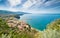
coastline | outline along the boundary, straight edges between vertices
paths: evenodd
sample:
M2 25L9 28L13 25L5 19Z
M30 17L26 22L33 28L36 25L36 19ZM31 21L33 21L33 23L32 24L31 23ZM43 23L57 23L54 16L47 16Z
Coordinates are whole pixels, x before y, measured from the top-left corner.
M18 35L19 33L22 33L23 35L21 37L24 36L24 33L28 38L31 38L32 37L32 38L40 38L41 37L41 38L51 38L52 36L51 36L51 33L52 35L55 35L55 33L57 33L57 32L60 33L60 32L58 32L58 31L60 31L59 29L60 29L60 26L59 26L60 24L59 23L60 23L60 19L58 19L51 22L51 23L47 24L48 26L46 26L48 28L42 31L32 27L29 24L21 20L18 20L17 18L14 17L10 17L5 19L6 22L7 24L9 29L12 29L8 32L8 30L6 31L7 34L10 33L11 30L16 30L12 32L17 32L16 35ZM7 28L7 27L5 27L5 24L4 24L4 28ZM57 34L56 37L57 37L57 35L60 35L60 34ZM3 22L4 20L1 19ZM1 33L1 34L4 34L4 33ZM4 30L3 32L5 32ZM53 36L54 38L55 36ZM11 33L14 34L14 33ZM30 36L33 35L33 36ZM56 24L58 24L56 25ZM48 34L48 33L50 33ZM27 34L29 34L27 35ZM30 35L28 36L28 35ZM1 21L0 21L1 22ZM0 27L1 28L1 27ZM2 30L1 30L2 31ZM58 31L57 31L58 30ZM17 33L18 33L18 34ZM20 36L20 35L19 35ZM14 36L13 36L14 37Z

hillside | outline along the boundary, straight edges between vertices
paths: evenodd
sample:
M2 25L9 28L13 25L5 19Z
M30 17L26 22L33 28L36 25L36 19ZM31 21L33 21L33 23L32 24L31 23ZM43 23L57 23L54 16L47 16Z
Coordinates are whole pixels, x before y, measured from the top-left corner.
M25 23L25 22L17 20L16 18L11 17L9 18L5 20L4 20L0 18L0 38L35 38L35 35L38 31L35 30L30 27L30 25Z
M20 19L20 15L21 16L25 14L29 14L29 13L17 11L16 12L4 10L0 10L0 17L4 18L13 17Z
M60 19L55 20L48 24L47 23L46 29L42 31L38 31L35 29L31 27L29 27L31 26L23 21L17 19L13 17L8 17L10 18L4 19L0 18L0 38L60 38Z
M55 20L48 24L47 25L46 29L43 31L41 31L36 34L36 38L60 38L60 19L56 19L58 20Z
M4 10L0 10L0 14L9 15L21 14L29 14L25 12L16 11L16 12Z

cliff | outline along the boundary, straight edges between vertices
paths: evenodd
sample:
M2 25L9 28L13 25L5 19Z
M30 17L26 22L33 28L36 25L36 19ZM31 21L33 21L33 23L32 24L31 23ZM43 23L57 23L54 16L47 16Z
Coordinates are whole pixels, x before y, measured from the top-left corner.
M31 27L30 26L30 25L24 22L13 17L8 17L10 18L4 19L0 18L0 38L60 38L60 19L55 20L48 24L47 23L46 29L42 31L38 31L35 29Z
M13 17L9 17L11 18L4 19L0 18L0 38L35 38L35 34L39 31L35 31L37 30L31 28L30 25L24 22L17 19Z

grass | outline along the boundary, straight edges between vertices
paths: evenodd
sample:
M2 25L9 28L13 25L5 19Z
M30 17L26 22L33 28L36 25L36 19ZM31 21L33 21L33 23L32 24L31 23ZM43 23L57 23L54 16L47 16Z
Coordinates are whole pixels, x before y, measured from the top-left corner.
M48 24L47 25L46 29L42 31L38 31L38 32L35 30L28 29L30 30L28 31L24 30L26 31L19 31L18 28L14 27L16 28L10 28L7 24L5 20L4 22L4 20L0 18L0 38L60 38L60 19L56 20L55 21Z
M34 32L33 34L34 31L30 30L32 31L28 30L30 31L19 31L18 28L14 27L16 28L11 28L7 25L6 21L0 18L0 38L34 38Z
M42 31L38 32L36 38L60 38L60 19L58 19L48 24L47 25L46 29Z

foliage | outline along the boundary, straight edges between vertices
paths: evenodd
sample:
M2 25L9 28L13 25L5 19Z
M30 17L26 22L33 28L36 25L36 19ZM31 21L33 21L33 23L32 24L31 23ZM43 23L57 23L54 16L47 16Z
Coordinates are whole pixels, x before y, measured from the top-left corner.
M5 20L4 20L0 18L0 38L34 38L34 33L33 32L29 30L30 31L19 31L18 28L15 27L15 28L8 27L8 26Z
M44 31L40 31L40 32L35 35L37 35L36 38L60 38L60 19L58 19L54 21L50 23L49 23Z
M55 21L50 23L50 24L47 25L47 29L50 29L60 31L60 19L59 19L55 20Z
M32 29L27 29L28 30L30 31L26 31L26 29L24 31L17 30L19 29L17 27L13 28L9 27L8 26L6 22L5 20L4 22L4 20L0 18L0 38L60 38L60 19L55 20L55 21L48 24L47 25L46 29L42 31L37 31L33 29L31 30Z

